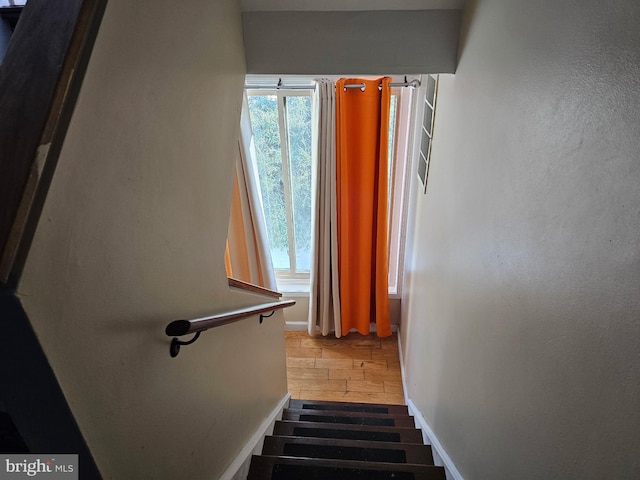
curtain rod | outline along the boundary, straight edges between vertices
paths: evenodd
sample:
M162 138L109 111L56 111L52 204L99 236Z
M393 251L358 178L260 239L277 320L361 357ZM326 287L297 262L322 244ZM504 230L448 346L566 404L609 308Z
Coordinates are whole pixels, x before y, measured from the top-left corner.
M291 90L315 90L315 85L283 85L280 79L277 85L262 85L258 84L254 85L245 85L244 89L263 89L276 90L280 89ZM417 78L410 81L407 81L405 76L405 82L390 83L389 87L411 87L416 88L420 86L420 82ZM360 83L356 84L345 84L343 88L347 89L358 88L364 91L365 87L365 83ZM381 83L378 87L381 88Z

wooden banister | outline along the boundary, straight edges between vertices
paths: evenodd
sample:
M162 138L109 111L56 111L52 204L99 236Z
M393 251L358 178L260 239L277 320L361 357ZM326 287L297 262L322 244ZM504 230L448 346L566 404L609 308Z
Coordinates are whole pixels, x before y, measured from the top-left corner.
M230 277L228 277L228 284L232 287L237 288L251 292L265 295L273 297L278 298L282 297L282 293L254 284L245 281Z
M5 55L0 64L0 179L0 285L13 287L18 282L54 172L102 17L108 0L66 0L54 2L29 1L22 11Z
M277 310L293 306L296 302L293 300L280 301L265 303L249 307L241 308L218 314L206 317L187 320L175 320L168 324L165 330L166 335L174 337L170 347L170 354L173 358L178 355L181 345L187 345L196 341L202 331L239 321L250 316L259 315L259 320L261 324L263 319L272 316ZM183 342L175 337L190 334L192 333L197 334L189 342ZM266 316L266 312L272 312Z

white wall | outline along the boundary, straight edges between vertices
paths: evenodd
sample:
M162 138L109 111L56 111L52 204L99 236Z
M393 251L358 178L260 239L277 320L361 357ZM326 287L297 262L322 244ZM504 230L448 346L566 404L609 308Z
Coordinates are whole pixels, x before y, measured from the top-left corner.
M253 295L246 296L229 290L223 260L231 193L231 182L245 69L239 7L234 0L190 2L188 8L175 8L174 2L109 0L108 5L18 292L104 478L217 479L255 430L287 392L282 312L259 326L257 318L205 332L197 343L184 348L177 358L170 359L164 328L171 320L220 312L231 307L260 302Z
M414 250L402 328L409 397L413 399L465 479L639 478L640 466L640 185L640 3L624 1L481 0L469 2L465 14L461 55L456 76L441 76L428 194L415 196L416 208Z

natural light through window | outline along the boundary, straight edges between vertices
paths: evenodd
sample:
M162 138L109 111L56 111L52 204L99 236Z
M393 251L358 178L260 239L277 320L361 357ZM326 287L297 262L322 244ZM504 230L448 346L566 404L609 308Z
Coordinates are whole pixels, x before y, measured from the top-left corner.
M308 282L311 260L311 110L311 91L248 91L249 108L255 143L259 178L273 264L279 284L284 279L299 279Z
M312 89L290 90L283 88L270 90L265 89L247 90L248 102L252 129L254 137L259 180L271 254L279 290L286 292L297 291L308 291L311 260L311 191L312 169L311 161L312 137ZM394 87L391 97L388 152L389 164L389 227L390 237L389 294L398 294L399 264L401 260L402 202L404 191L406 157L407 127L404 119L409 102L404 99L402 89Z

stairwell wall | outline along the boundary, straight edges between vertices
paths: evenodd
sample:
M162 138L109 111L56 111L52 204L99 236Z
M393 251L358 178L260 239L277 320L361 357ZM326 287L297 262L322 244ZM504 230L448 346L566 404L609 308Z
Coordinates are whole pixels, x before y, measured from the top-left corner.
M413 256L407 267L410 287L403 300L402 339L408 397L414 402L465 479L637 478L640 471L640 320L640 161L640 114L640 7L636 2L612 1L557 2L550 0L480 0L467 2L457 74L441 76L427 194L415 194Z
M245 67L239 7L234 0L196 0L178 8L173 1L109 1L18 291L19 296L104 478L218 478L287 392L282 311L259 326L257 318L205 332L195 344L183 348L177 358L169 358L169 338L164 335L165 325L176 318L192 318L264 301L253 295L237 293L229 289L223 262Z

